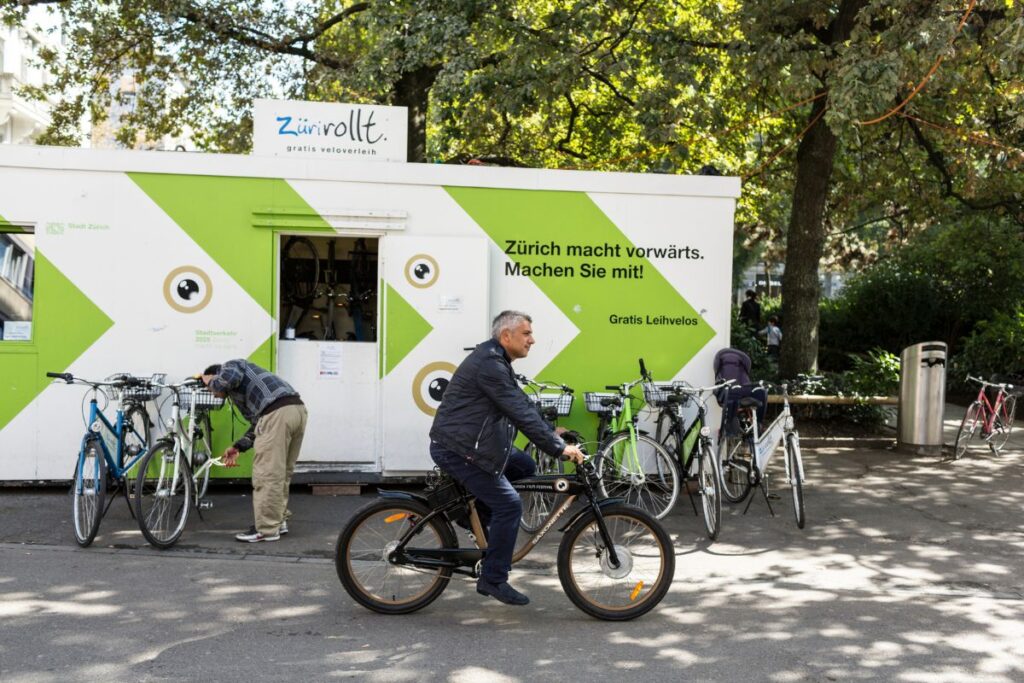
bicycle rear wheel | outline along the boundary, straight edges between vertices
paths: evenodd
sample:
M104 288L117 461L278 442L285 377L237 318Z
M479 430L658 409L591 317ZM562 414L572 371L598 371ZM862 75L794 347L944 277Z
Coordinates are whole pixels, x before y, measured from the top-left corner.
M752 468L750 443L747 438L738 436L723 436L719 435L719 453L718 457L721 467L722 493L725 500L731 503L739 503L746 499L752 489Z
M954 459L961 459L967 450L969 441L974 437L978 430L983 419L983 411L980 401L974 401L967 409L963 418L957 434L954 446Z
M617 566L612 565L607 546L599 531L596 518L592 512L586 513L570 527L560 543L557 559L559 579L568 597L579 609L592 616L603 620L622 621L639 617L654 608L669 590L674 576L675 565L674 550L671 540L659 522L647 513L628 505L614 504L602 507L602 515L619 562Z
M556 504L557 498L555 493L529 492L520 492L523 512L520 522L520 529L529 534L536 533L547 519ZM530 442L525 451L537 465L537 474L562 474L561 463L557 457L547 455Z
M76 542L82 547L88 547L93 541L98 531L104 508L107 477L107 465L98 439L90 439L85 444L78 458L72 490L73 506L73 519Z
M179 539L185 527L192 504L193 499L191 470L182 452L171 441L161 441L142 459L136 482L134 503L137 520L143 535L150 544L161 549L169 548Z
M430 512L422 503L410 500L380 499L365 506L357 512L341 531L335 548L335 565L340 580L347 593L357 602L368 609L385 614L405 614L421 609L437 599L447 586L452 572L450 568L429 569L392 563L388 557L408 531ZM458 548L454 530L438 515L420 529L407 548Z
M793 501L795 519L798 528L803 529L806 522L803 492L802 460L799 445L798 437L794 434L787 434L785 447L790 477L791 493Z
M710 541L716 540L721 530L722 520L722 500L721 493L723 488L719 461L711 452L709 445L702 439L700 446L700 457L698 465L698 477L705 528Z
M994 454L999 455L1000 451L1007 441L1010 435L1015 417L1016 401L1016 397L1012 395L1007 395L1004 401L997 411L994 417L993 428L992 434L988 442L989 447Z
M603 496L620 498L660 519L673 509L679 495L679 477L678 470L671 457L657 441L641 433L635 436L635 446L630 432L622 432L607 443L597 456L597 468L600 475L600 488Z

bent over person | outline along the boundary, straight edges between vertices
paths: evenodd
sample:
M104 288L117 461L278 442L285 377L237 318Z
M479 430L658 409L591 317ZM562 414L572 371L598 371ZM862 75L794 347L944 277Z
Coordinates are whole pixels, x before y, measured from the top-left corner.
M255 524L247 531L235 535L236 540L249 543L275 541L288 532L287 520L292 515L287 506L290 482L299 453L307 421L307 411L297 392L280 377L246 360L236 359L220 365L211 365L203 371L202 382L218 397L230 397L250 425L249 430L223 453L224 466L234 467L241 452L254 449L252 471L253 503Z
M563 456L578 463L584 459L578 447L566 444L542 419L532 403L518 385L510 363L526 356L534 342L530 316L517 311L503 311L492 322L492 338L478 345L456 370L444 393L430 432L430 454L435 463L466 487L476 498L482 525L487 531L487 547L476 591L510 605L526 605L530 599L509 585L508 579L522 508L520 496L509 482L535 474L535 463L524 452L512 446L517 427L540 449L553 456Z

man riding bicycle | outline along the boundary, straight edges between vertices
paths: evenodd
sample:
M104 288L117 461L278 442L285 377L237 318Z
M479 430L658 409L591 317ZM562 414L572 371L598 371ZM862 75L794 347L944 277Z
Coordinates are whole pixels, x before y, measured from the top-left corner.
M544 421L517 382L510 363L526 356L534 342L530 316L517 311L503 311L492 322L492 339L478 345L457 369L446 389L431 428L431 457L438 466L457 480L475 496L482 524L487 531L487 549L476 591L510 605L526 605L530 600L507 583L522 507L520 496L509 482L533 475L535 471L534 461L512 444L518 427L544 453L582 462L584 453L576 446L568 445Z

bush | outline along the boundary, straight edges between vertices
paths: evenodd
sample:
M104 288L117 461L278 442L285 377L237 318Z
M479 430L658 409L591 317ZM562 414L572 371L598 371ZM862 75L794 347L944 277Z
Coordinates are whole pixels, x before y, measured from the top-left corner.
M967 374L987 378L994 375L1011 376L1024 376L1024 306L1019 306L1016 310L1009 313L1000 311L995 313L991 320L979 322L972 333L964 342L959 353L951 360L948 381L954 386L959 386Z

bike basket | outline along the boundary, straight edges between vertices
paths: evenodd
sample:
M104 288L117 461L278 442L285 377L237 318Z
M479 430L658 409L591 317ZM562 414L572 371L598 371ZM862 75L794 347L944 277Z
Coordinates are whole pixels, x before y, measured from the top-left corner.
M595 392L585 392L584 395L585 406L587 411L599 415L610 415L615 414L621 411L621 404L622 398L618 393ZM607 401L609 405L603 405L602 401Z
M440 482L432 488L426 491L426 497L431 509L438 509L460 497L461 493L459 486L454 480L448 479Z
M657 406L662 406L668 404L670 396L674 394L674 387L673 383L655 383L643 383L643 389L644 399L649 404Z
M535 394L527 393L528 396L532 402L541 408L554 408L558 416L567 416L570 414L574 398L574 394L566 393L547 393Z
M120 397L122 401L127 400L132 400L142 402L155 400L161 395L162 387L149 385L147 386L136 386L123 388L120 392Z
M224 398L215 396L212 392L204 388L198 388L194 389L181 391L179 395L180 399L180 405L183 410L189 410L194 402L196 408L211 409L223 407L225 400Z

